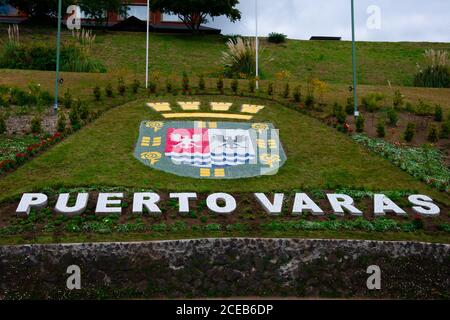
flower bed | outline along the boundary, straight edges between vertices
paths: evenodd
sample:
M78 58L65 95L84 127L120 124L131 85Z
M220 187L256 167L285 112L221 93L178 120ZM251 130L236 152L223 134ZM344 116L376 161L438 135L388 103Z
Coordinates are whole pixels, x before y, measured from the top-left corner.
M38 143L31 144L22 152L16 153L13 159L7 159L0 162L0 174L3 173L8 172L15 169L37 154L45 150L54 144L62 140L63 140L63 133L58 132L53 135L47 138L43 139Z
M364 135L357 134L353 136L353 139L367 148L389 160L396 165L416 178L425 182L429 185L442 191L448 192L450 187L450 170L443 164L441 152L429 146L424 146L419 148L415 147L404 147L391 144L380 139L371 138Z

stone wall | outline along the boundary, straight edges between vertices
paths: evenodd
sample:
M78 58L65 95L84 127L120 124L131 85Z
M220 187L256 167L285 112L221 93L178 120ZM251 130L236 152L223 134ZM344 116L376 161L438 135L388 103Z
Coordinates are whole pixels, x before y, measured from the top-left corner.
M244 296L355 297L394 298L450 298L450 245L407 242L388 242L341 240L261 239L201 239L197 240L161 241L149 242L4 246L0 247L0 298L128 298L151 297L208 297ZM66 289L67 269L71 264L81 267L81 290L71 290ZM369 275L365 272L370 265L378 265L381 269L381 290L368 290L366 284Z

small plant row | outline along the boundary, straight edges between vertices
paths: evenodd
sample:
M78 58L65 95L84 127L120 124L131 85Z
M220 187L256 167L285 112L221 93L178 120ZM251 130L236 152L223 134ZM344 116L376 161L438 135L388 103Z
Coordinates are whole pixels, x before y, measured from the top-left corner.
M407 172L416 178L425 182L429 185L442 191L448 192L450 187L450 170L444 164L442 160L442 154L437 150L427 145L420 147L415 147L397 146L380 139L371 138L365 135L359 134L353 135L353 139L370 150L387 159L403 170Z
M423 219L419 216L408 222L403 222L383 217L380 217L370 221L360 217L350 220L339 220L334 216L330 216L328 220L318 221L312 221L303 219L288 221L279 220L253 225L246 223L223 224L217 223L208 223L189 225L183 221L177 221L173 223L158 223L146 224L141 217L132 222L119 223L118 216L109 216L101 218L94 216L88 219L79 217L68 218L61 216L53 220L48 220L41 228L37 227L37 221L52 214L49 210L44 216L33 213L26 219L10 226L0 228L0 235L18 235L27 232L36 232L51 233L57 230L72 233L91 233L100 234L123 233L152 233L156 234L167 233L179 234L189 232L241 232L259 231L284 232L309 231L354 231L377 232L413 232L425 229ZM439 230L450 233L450 224L444 223L438 226Z

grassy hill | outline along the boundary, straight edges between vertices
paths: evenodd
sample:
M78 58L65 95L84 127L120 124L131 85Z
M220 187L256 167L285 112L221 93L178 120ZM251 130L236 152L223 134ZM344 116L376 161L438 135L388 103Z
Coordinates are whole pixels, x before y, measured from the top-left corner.
M263 39L261 45L265 48L262 57L262 76L266 79L275 79L278 72L289 71L293 80L305 81L311 74L330 83L351 84L351 43L330 41L303 41L291 40L281 45L271 44ZM226 49L226 38L221 36L158 35L152 34L150 38L151 53L150 60L152 72L158 71L162 74L181 74L184 70L192 75L204 74L210 76L217 76L221 70L221 52ZM450 50L450 43L396 43L358 42L358 79L361 84L376 85L386 85L389 80L393 86L411 86L417 63L422 63L424 50L431 48ZM120 72L128 74L142 74L145 68L145 33L113 32L98 31L95 42L92 47L91 54L104 63L110 72ZM55 42L55 30L43 29L21 29L21 39L23 43L32 42ZM0 27L0 40L8 39L5 27ZM73 41L72 34L66 31L62 37L63 41Z

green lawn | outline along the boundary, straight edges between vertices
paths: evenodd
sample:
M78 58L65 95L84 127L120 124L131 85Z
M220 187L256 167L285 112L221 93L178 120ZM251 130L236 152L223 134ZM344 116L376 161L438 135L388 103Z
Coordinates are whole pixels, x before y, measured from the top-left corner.
M292 80L305 81L311 74L330 83L350 84L352 80L351 65L351 43L343 41L307 41L289 40L286 44L276 45L268 43L263 39L262 44L265 49L262 58L262 76L267 79L275 79L277 73L287 69L292 75ZM173 73L179 76L184 70L192 75L204 74L213 77L221 72L221 52L226 49L225 38L221 36L210 36L170 35L152 34L150 38L151 51L150 56L151 72L157 71L165 75ZM357 46L358 52L358 79L361 84L386 85L390 81L393 86L411 86L413 77L417 70L416 64L423 62L423 51L430 48L450 50L450 43L397 43L359 42ZM145 68L145 33L96 31L96 41L91 50L91 55L100 60L108 67L109 72L140 76ZM22 43L33 42L55 42L55 29L28 29L21 27L21 39ZM7 39L7 33L4 25L0 30L0 41ZM63 40L72 41L73 37L69 31L63 31Z
M133 157L134 146L137 140L140 122L144 120L162 119L145 105L146 100L139 100L119 107L109 111L97 120L14 172L0 179L1 201L18 195L22 192L47 188L90 186L94 185L131 187L162 190L207 192L214 191L234 192L281 191L290 191L298 189L334 189L339 187L354 188L364 188L372 190L409 190L423 192L445 203L450 203L450 197L429 188L383 159L370 153L355 143L348 137L335 131L316 120L272 102L265 100L219 96L186 97L182 96L158 97L159 100L173 102L193 99L203 101L205 107L209 101L234 102L235 111L242 103L256 103L268 106L254 120L256 121L271 121L280 131L281 139L289 160L276 176L263 177L240 180L217 181L182 178L151 169L143 165Z

